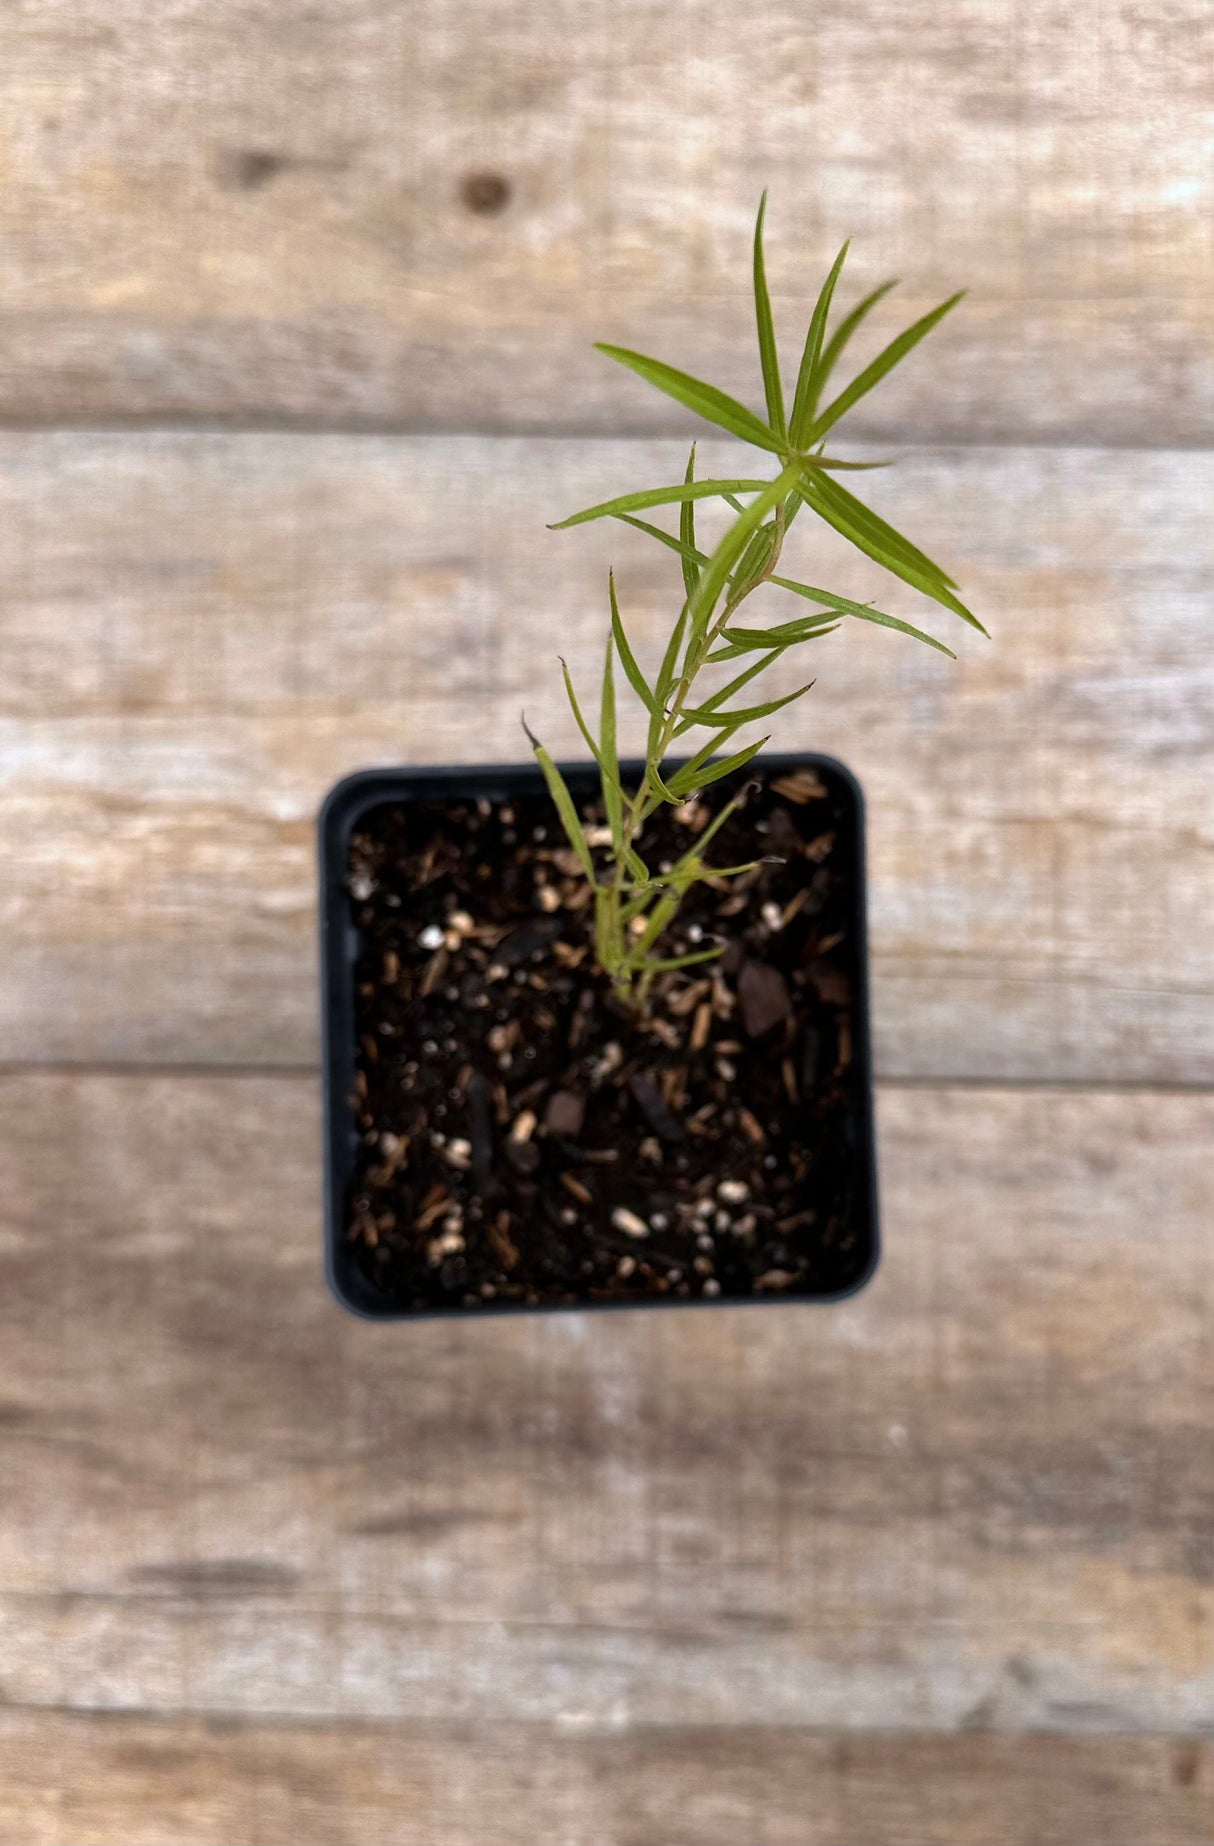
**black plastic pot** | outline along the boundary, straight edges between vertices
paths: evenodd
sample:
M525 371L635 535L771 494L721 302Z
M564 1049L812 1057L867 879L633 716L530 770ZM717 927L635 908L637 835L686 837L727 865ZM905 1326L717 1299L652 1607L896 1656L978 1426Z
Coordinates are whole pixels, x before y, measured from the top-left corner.
M380 1294L359 1266L347 1236L347 1208L359 1142L353 1099L356 1079L355 973L361 942L347 881L350 836L378 807L440 798L486 799L495 804L544 791L538 765L525 765L380 769L356 773L340 781L329 794L319 816L320 917L324 1149L324 1223L326 1276L338 1303L357 1316L379 1320L438 1318L468 1313L463 1308L411 1308ZM844 820L837 850L850 890L847 972L854 1001L850 1017L856 1101L847 1136L860 1258L849 1285L829 1292L678 1299L671 1296L571 1304L577 1312L620 1307L722 1307L748 1301L777 1303L838 1301L855 1293L871 1279L879 1254L876 1158L872 1092L866 919L863 797L857 780L842 764L823 755L764 754L760 765L771 777L809 769L826 783ZM599 786L593 763L561 765L575 799L592 798ZM561 1303L483 1305L481 1314L559 1311ZM622 773L639 780L644 765L625 762Z

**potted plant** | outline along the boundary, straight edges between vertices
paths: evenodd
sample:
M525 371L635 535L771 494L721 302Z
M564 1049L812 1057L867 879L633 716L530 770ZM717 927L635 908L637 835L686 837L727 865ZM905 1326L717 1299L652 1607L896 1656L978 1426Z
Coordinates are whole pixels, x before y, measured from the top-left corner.
M878 1254L869 1048L861 795L848 771L823 756L758 756L768 738L731 748L742 727L762 723L809 688L758 701L746 691L776 660L858 618L951 651L903 618L779 573L793 523L808 509L888 572L984 632L943 570L840 484L840 472L874 466L827 455L826 435L962 298L957 294L905 330L828 403L823 394L853 333L893 283L874 290L827 331L846 244L816 298L790 403L783 392L764 268L762 202L754 233L753 276L765 416L673 367L611 345L600 349L711 423L760 450L774 474L697 479L694 445L681 482L612 499L557 523L613 517L670 549L683 578L664 658L648 673L634 655L611 577L602 680L591 720L564 668L565 685L590 761L559 767L536 738L525 767L374 770L344 780L321 813L328 1275L342 1303L372 1317L561 1306L841 1298L870 1277ZM648 719L644 759L619 761L616 699L631 694ZM710 498L727 507L732 520L711 548L697 542L696 504ZM775 590L796 601L792 617L764 625L761 609ZM658 507L678 507L677 531L651 523Z

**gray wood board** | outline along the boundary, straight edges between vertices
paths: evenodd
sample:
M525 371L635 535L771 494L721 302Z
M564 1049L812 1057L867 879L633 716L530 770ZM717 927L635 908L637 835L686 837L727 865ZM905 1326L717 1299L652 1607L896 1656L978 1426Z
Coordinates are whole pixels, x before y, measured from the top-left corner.
M856 416L859 433L1168 444L1208 441L1214 418L1214 180L1208 155L1214 29L1204 0L1145 9L1130 0L1043 0L1017 13L996 0L947 0L930 8L872 0L840 10L761 0L740 20L724 1L621 0L601 11L564 0L412 0L406 8L369 0L291 9L215 0L149 9L120 0L6 9L0 21L4 306L0 327L0 419L48 422L156 418L331 421L443 429L680 430L680 413L590 350L594 339L641 347L754 398L758 392L749 293L749 239L759 194L770 187L771 287L791 369L817 287L845 238L854 239L844 287L848 302L891 275L904 279L861 355L961 286L971 291L960 310Z
M624 613L641 658L656 661L682 589L675 559L638 533L607 523L552 534L544 522L618 491L680 477L684 457L677 443L259 435L9 434L0 439L0 645L0 832L7 880L1 914L0 1058L304 1064L316 1058L314 812L335 778L366 764L524 758L520 710L559 753L585 755L560 689L558 648L588 691L599 675L609 560L618 566ZM878 1068L889 1077L1209 1082L1214 1073L1214 669L1211 665L1211 459L1209 454L912 448L894 470L862 478L873 503L950 568L994 634L988 643L804 518L789 541L789 568L923 622L958 648L956 664L905 638L857 624L780 664L774 690L816 673L815 689L776 720L776 743L832 751L859 772L868 800ZM805 606L773 589L750 606L776 620ZM737 449L707 444L702 466L736 468ZM642 738L633 708L621 721L626 745Z

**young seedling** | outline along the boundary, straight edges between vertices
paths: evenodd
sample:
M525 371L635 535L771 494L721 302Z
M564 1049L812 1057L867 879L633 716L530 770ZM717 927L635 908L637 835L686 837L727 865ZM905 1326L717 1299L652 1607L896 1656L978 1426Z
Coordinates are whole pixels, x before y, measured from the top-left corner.
M607 343L597 348L700 416L779 462L775 478L696 479L694 443L682 483L627 494L560 520L553 530L612 517L660 542L681 560L684 596L656 676L648 678L634 656L621 617L613 574L608 583L610 615L596 739L584 715L564 661L565 688L579 729L600 770L603 806L610 837L605 878L601 878L573 798L549 752L527 731L574 853L593 889L596 957L625 999L641 1006L655 974L715 958L721 947L663 957L662 939L690 887L703 879L735 876L754 865L707 866L703 855L741 797L729 801L670 871L651 871L640 854L645 823L661 804L683 805L709 784L751 763L770 737L719 755L745 725L766 720L807 692L812 683L762 703L729 703L788 650L832 633L849 617L895 630L955 658L945 645L901 617L776 573L785 540L801 508L807 508L887 571L986 634L985 628L959 598L953 578L834 478L840 472L889 465L845 460L825 454L825 436L964 296L961 290L902 332L823 409L824 388L853 333L895 283L887 281L864 298L826 335L832 301L849 245L845 243L822 286L810 320L789 409L778 361L763 253L764 193L756 220L753 249L754 299L766 414L763 418L724 392L664 363ZM649 717L644 770L638 787L623 787L617 750L616 657L629 686ZM742 603L768 584L808 602L809 612L774 626L742 625ZM710 552L696 545L695 504L708 498L723 501L736 517ZM696 729L710 732L709 741L672 773L664 767L671 747ZM721 687L701 691L703 669L735 662L747 663ZM681 508L677 536L639 515L668 504Z

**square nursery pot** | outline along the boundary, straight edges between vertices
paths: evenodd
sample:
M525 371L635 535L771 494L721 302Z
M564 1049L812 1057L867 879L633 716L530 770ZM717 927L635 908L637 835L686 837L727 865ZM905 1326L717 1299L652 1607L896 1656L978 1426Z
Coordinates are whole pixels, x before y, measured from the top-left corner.
M693 890L664 942L668 955L724 941L723 958L660 978L649 1017L638 1023L592 966L589 904L537 766L374 770L347 778L331 792L320 817L327 1274L338 1300L354 1313L378 1319L559 1307L839 1300L865 1284L877 1264L878 1234L869 1034L862 795L851 773L825 756L771 756L702 793L701 820L749 780L751 793L708 850L718 865L770 858L757 872ZM672 861L694 838L696 808L655 814L642 843L651 865ZM602 823L593 764L563 767L589 827Z

